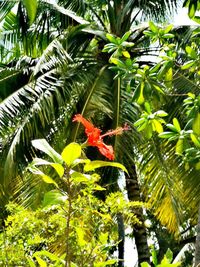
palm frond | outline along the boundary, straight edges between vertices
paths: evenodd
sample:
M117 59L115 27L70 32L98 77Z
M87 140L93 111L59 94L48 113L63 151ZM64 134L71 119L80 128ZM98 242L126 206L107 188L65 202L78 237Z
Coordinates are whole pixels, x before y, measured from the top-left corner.
M9 14L11 10L16 4L16 2L14 1L4 0L6 1L2 1L0 4L0 22L2 22L2 21L7 15L8 14Z
M183 190L181 180L183 176L187 175L184 169L180 169L180 162L174 152L174 147L166 143L162 143L154 137L153 143L146 144L141 151L141 158L139 158L139 165L138 169L141 177L144 177L144 195L154 213L163 225L167 226L170 231L174 232L178 232L180 224L183 220L185 214L183 214L184 206Z
M46 0L45 1L41 1L47 3L49 5L57 11L68 17L69 17L75 21L79 24L88 24L90 23L81 17L77 15L76 14L76 13L59 5L54 2L54 4L52 1Z

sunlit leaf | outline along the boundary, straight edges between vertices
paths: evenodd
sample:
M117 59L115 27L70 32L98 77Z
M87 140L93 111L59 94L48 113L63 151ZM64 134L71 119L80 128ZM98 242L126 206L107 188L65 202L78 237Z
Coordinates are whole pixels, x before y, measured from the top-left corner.
M122 51L122 54L125 56L123 57L130 58L130 55L128 51Z
M142 264L141 262L141 267L150 267L150 266L147 262L143 262Z
M200 148L200 143L196 136L194 134L190 134L191 139L195 145L196 147Z
M57 190L53 190L51 191L50 191L46 193L45 192L43 203L43 207L50 205L62 204L67 200L67 196L61 193L61 192Z
M181 128L178 120L176 119L178 118L173 118L173 122L174 126L179 133L181 130Z
M78 240L78 245L82 247L84 247L87 243L88 242L84 239L85 231L82 229L84 228L78 227L74 228L76 229L76 231L78 239L77 242Z
M163 127L161 123L157 120L153 119L155 120L152 120L152 123L154 127L154 130L159 133L163 132Z
M183 139L179 139L177 143L176 144L176 149L175 147L176 154L181 155L182 155L184 147L183 146L184 142L183 144L184 140Z
M191 67L195 64L195 61L193 60L189 61L186 62L186 64L185 62L181 68L183 70L187 69Z
M194 3L191 1L189 5L188 12L188 14L189 18L193 18L195 14L197 5L198 4Z
M168 116L168 113L164 112L166 111L160 110L155 113L155 114L160 117L163 117Z
M122 42L126 41L129 37L131 35L131 31L126 32L123 36L122 35L121 42Z
M32 145L36 148L42 151L52 158L54 161L55 162L63 164L62 163L63 161L61 156L53 149L45 139L37 139L32 141Z
M30 167L31 165L35 166L48 165L52 166L56 171L61 178L64 174L64 168L61 164L57 163L50 162L42 159L40 158L34 158L31 164L30 163Z
M34 21L36 16L37 8L37 0L23 0L24 5L27 11L28 17L31 25Z
M164 30L164 32L165 34L172 30L173 26L172 24L168 25Z
M71 175L71 179L76 183L87 183L91 181L87 176L79 172L73 172Z
M172 132L163 132L159 134L159 137L162 138L169 138L175 136L176 136L176 134Z
M42 177L43 181L49 184L54 184L58 189L58 186L56 182L50 177L42 172L42 171L35 167L30 167L29 170L33 173L37 175L40 175Z
M149 26L152 32L157 33L158 33L159 28L151 21L149 22Z
M111 34L107 33L106 36L107 39L112 43L118 44L117 43L117 41L115 37Z
M73 162L81 156L81 146L79 144L75 143L71 143L67 146L66 146L61 154L62 158L67 165L67 166L71 166Z
M38 256L35 256L36 259L40 267L47 267L47 263L42 259Z
M116 162L109 162L97 160L93 161L90 161L92 162L86 164L84 167L84 171L89 172L87 171L92 171L98 168L109 166L111 167L115 167L120 169L128 173L127 169L121 164Z
M200 135L200 113L197 113L197 114L194 120L192 125L192 129L195 134Z
M145 85L144 82L141 82L139 96L137 100L137 102L140 106L141 105L144 103L145 99L143 94L144 86Z

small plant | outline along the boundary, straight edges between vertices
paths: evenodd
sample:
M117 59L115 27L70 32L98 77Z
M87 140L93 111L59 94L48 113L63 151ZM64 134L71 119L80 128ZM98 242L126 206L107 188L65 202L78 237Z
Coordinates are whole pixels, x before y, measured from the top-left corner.
M54 150L45 139L41 139L33 140L32 143L35 148L45 153L46 159L35 158L28 168L33 175L40 176L49 189L44 195L40 208L36 211L28 210L13 203L8 206L10 214L6 220L5 235L0 235L0 245L6 253L0 257L0 262L5 263L30 266L33 267L37 266L46 267L46 266L85 267L91 266L98 267L110 266L117 263L118 259L112 255L120 241L118 235L117 215L120 213L123 217L127 226L140 223L132 211L134 207L141 206L141 203L127 201L121 192L117 192L108 194L104 201L100 199L96 196L98 191L105 191L106 189L98 184L100 176L94 172L97 168L109 166L116 167L127 173L126 167L116 162L95 160L95 161L88 160L82 150L86 146L96 146L99 152L110 160L114 160L114 151L111 145L106 145L103 141L104 136L120 134L125 130L129 130L127 126L118 128L101 135L101 130L96 127L80 115L76 115L73 120L83 124L88 139L82 146L77 143L71 143L65 147L61 154ZM19 251L22 256L15 259L15 254ZM12 257L8 255L8 250L14 251Z
M154 266L155 267L176 267L181 266L181 263L172 263L173 259L173 254L171 250L169 248L167 251L162 260L160 264L158 264L157 257L155 249L153 249L152 252L152 262ZM147 263L148 262L143 262L141 265L141 267L150 267L152 266Z

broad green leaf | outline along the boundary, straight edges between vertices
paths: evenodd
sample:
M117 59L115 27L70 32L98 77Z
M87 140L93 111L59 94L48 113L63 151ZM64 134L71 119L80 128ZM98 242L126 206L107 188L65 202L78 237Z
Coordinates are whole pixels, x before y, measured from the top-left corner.
M158 33L159 28L151 21L149 21L149 28L150 28L152 32L157 33Z
M169 39L174 37L174 34L167 33L167 34L162 35L162 38Z
M200 135L200 113L197 113L196 117L193 122L192 127L193 132L198 135Z
M151 112L151 107L149 103L150 102L145 102L144 106L146 111L147 111L147 113L151 114L152 110Z
M172 30L173 26L172 24L168 25L164 30L164 32L165 34Z
M144 123L137 127L138 132L139 131L143 131L149 124L148 120L146 119L145 119Z
M51 177L47 176L49 175L41 174L41 176L44 182L51 184L54 184L58 189L58 185Z
M147 124L146 129L145 127L145 132L144 133L147 139L150 139L152 137L153 133L152 125L151 124Z
M131 35L131 31L126 32L123 36L122 35L121 42L122 42L126 41L129 37Z
M127 169L121 164L116 162L109 162L97 160L93 161L90 161L92 162L86 164L84 167L84 171L89 172L87 171L92 171L98 168L105 167L107 166L119 168L127 173L128 173Z
M64 174L64 168L61 164L57 163L50 162L42 159L40 158L34 158L34 160L33 160L31 165L36 166L45 165L49 165L53 167L56 171L61 178Z
M187 69L191 67L195 64L195 61L193 60L189 60L191 61L187 61L186 64L185 62L181 68L183 70Z
M197 5L198 4L194 3L191 1L189 5L188 12L188 14L189 18L193 18L195 14Z
M151 81L151 86L160 93L164 94L164 92L160 84L156 83L155 81Z
M30 23L31 25L34 21L36 16L37 8L37 0L23 0L23 3L26 9Z
M155 248L153 248L152 253L152 261L155 266L157 266L158 262L157 261L157 256Z
M168 87L170 87L172 83L173 75L173 71L172 67L170 67L165 74L165 82Z
M176 144L176 149L175 147L176 154L181 155L182 155L184 147L183 148L184 140L183 139L179 139L177 143Z
M122 54L125 56L123 57L130 58L130 55L128 51L122 51Z
M147 119L143 117L144 118L141 118L134 123L134 126L137 127L146 122L147 120Z
M166 126L171 130L177 133L179 132L173 124L167 124Z
M141 262L141 267L150 267L150 266L147 262L143 262L142 264Z
M45 193L43 201L43 207L51 205L63 204L67 199L67 196L61 193L60 191L56 190L51 190L53 191L48 191L50 192Z
M106 36L106 37L111 43L118 44L118 43L115 37L111 34L107 33Z
M137 98L137 103L140 105L142 105L144 102L145 101L143 93L144 88L144 84L145 85L143 81L142 80L140 87L140 91L138 99Z
M155 112L156 116L163 117L168 116L168 112L167 114L166 112L162 110L157 110L159 111Z
M80 157L81 155L81 146L79 144L75 143L72 143L70 144L64 148L63 152L61 154L62 158L67 165L68 166L70 167L74 161Z
M37 175L40 175L42 178L44 182L51 184L54 184L58 189L58 184L50 177L42 172L42 171L37 168L33 166L34 167L30 167L29 170L33 173Z
M91 161L88 159L76 159L75 161L74 159L73 166L73 167L79 164L83 164L88 163Z
M80 182L84 183L87 183L91 181L90 179L83 174L79 172L73 172L71 175L72 180L76 183L82 183Z
M55 169L58 174L60 178L62 178L64 174L64 168L61 164L57 163L51 163L51 166Z
M158 133L162 133L163 131L163 126L162 125L158 120L154 119L153 121L152 119L153 129L153 130L157 132Z
M178 135L172 132L163 132L158 135L160 138L167 138L167 139L171 137Z
M110 62L118 66L118 67L125 68L125 64L120 60L116 58L112 57L110 60Z
M98 191L105 191L107 189L98 185L96 185L91 189Z
M177 119L178 118L173 118L173 124L177 131L180 132L181 130L180 124L179 123Z
M196 147L200 148L200 143L196 136L195 135L191 133L190 135L191 139L195 145Z
M78 244L79 246L84 247L87 243L85 239L84 240L85 232L81 227L76 227L76 231L77 235L78 239L77 237Z
M54 161L54 162L62 164L63 162L62 158L49 144L45 139L37 139L32 141L32 145L36 148L42 151L52 158Z
M34 261L32 260L30 256L27 256L26 258L28 262L29 266L30 267L36 267L36 265Z
M186 49L187 54L188 53L191 58L196 59L197 58L197 54L195 50L190 46L186 46L185 51Z
M45 261L38 256L35 255L35 257L40 267L47 267L47 265Z
M144 32L143 30L143 34L144 34L151 37L154 36L154 33L150 32L152 31L145 30Z

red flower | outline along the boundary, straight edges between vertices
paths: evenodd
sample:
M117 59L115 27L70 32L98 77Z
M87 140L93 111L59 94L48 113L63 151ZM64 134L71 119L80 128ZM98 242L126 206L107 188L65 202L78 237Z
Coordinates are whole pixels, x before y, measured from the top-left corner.
M107 145L103 142L103 138L106 136L109 136L121 134L125 130L129 130L129 127L127 126L123 127L119 127L115 130L109 131L106 133L100 136L101 130L97 128L91 123L84 118L81 114L77 114L73 119L73 123L75 121L82 123L85 128L85 132L88 138L88 144L92 146L96 146L99 150L101 154L102 154L109 159L112 160L114 159L114 153L113 148L111 145Z

